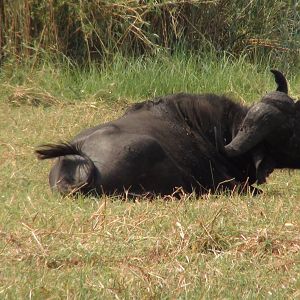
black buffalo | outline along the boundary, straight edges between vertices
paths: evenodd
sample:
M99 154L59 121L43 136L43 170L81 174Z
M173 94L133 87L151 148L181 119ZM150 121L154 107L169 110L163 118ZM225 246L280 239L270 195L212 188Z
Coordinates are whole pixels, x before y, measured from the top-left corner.
M286 80L280 72L273 70L278 87L276 92L269 93L258 103L249 108L238 104L225 97L211 94L196 95L183 93L162 97L132 105L120 119L87 129L80 133L71 141L67 143L42 145L36 152L40 159L57 158L49 176L50 185L53 190L57 190L63 194L78 192L85 194L91 193L104 194L122 193L168 195L179 189L185 192L194 192L199 195L209 191L213 192L225 190L243 190L255 183L261 184L275 168L300 168L300 108L299 101L295 103L287 94L288 89Z

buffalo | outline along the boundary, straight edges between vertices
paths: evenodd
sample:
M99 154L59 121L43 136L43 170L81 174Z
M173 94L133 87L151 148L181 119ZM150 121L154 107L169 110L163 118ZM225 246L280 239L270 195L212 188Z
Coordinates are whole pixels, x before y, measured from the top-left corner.
M194 192L199 195L209 192L230 191L250 191L257 194L260 190L252 186L254 183L261 184L265 182L268 175L276 168L300 168L300 102L295 102L288 95L287 81L281 72L272 69L277 85L277 90L267 94L257 103L250 108L239 104L226 97L212 94L203 94L199 95L182 93L165 96L134 104L128 108L124 115L116 120L84 130L69 142L42 145L35 151L39 159L57 159L50 172L49 179L51 188L65 195L75 193L88 194L93 193L97 194L164 195L175 195L179 192L189 193Z

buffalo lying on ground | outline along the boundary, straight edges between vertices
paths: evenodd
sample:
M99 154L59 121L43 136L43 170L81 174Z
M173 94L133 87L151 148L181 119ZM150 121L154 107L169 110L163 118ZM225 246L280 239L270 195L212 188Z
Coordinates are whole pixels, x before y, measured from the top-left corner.
M50 185L53 190L57 190L63 194L78 192L85 194L92 193L102 194L125 193L166 195L174 193L178 188L187 193L194 191L197 195L224 190L241 190L248 188L257 191L250 185L264 183L268 175L276 168L300 168L300 106L299 101L295 103L287 94L287 83L284 77L279 71L273 70L278 87L276 92L272 92L264 96L260 102L249 108L236 103L225 97L209 94L198 95L181 93L158 98L133 105L117 120L84 130L68 143L42 145L36 152L40 159L57 158L49 176Z

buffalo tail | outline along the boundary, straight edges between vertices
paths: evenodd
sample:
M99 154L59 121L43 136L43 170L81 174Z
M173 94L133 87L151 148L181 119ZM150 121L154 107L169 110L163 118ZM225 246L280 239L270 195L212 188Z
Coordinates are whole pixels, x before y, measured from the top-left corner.
M42 160L60 157L61 158L54 166L49 177L51 187L63 194L71 194L79 192L85 194L92 191L95 192L95 182L97 174L97 170L93 162L81 149L81 145L78 143L70 144L72 143L62 143L58 144L49 144L41 145L35 152L38 158Z

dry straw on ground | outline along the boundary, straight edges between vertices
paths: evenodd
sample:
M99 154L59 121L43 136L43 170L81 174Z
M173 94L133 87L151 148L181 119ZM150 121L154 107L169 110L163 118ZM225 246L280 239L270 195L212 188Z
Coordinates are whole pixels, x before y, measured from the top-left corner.
M24 105L37 106L41 105L44 106L56 105L60 105L62 102L53 96L48 92L40 88L28 87L28 85L24 85L14 86L6 84L5 88L10 91L9 95L7 97L7 102L13 105L18 106Z

